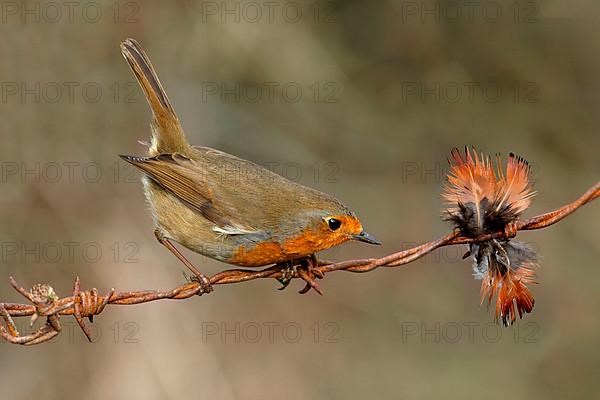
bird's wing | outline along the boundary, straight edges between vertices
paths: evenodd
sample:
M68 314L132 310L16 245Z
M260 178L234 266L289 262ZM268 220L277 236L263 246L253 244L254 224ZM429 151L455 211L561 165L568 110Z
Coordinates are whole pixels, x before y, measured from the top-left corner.
M185 204L199 213L207 219L215 224L214 231L227 235L235 235L259 233L257 229L244 222L239 218L240 212L229 203L215 199L214 191L207 183L206 175L210 172L202 168L197 162L177 153L163 154L153 157L139 157L122 155L121 158L144 171L153 181L175 196Z

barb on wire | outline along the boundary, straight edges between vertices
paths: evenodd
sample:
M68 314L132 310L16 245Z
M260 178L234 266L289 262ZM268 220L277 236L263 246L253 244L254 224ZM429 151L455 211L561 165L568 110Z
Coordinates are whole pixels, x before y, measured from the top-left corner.
M1 336L10 343L25 345L32 345L47 342L59 334L61 330L60 316L72 314L90 342L91 335L84 322L85 317L92 321L93 317L101 313L107 305L131 305L166 299L186 299L202 293L202 284L194 281L183 284L171 290L163 291L152 290L115 292L114 288L108 294L100 295L96 288L86 291L81 290L79 278L76 278L72 295L59 299L51 287L45 284L35 284L31 290L25 290L11 276L9 280L12 287L28 300L30 304L0 303L0 314L7 327L0 326ZM600 181L575 201L553 211L525 220L518 220L506 225L504 230L476 235L467 235L459 229L440 238L403 251L393 253L380 258L370 258L336 262L320 260L314 268L315 275L319 277L335 271L346 271L356 273L368 272L381 267L391 268L405 265L422 257L440 247L459 244L475 245L495 240L508 241L514 237L517 231L541 229L558 222L571 214L576 210L600 196ZM272 266L259 271L244 269L230 269L222 271L210 277L210 284L220 285L244 282L264 278L278 278L294 279L301 278L298 268L291 273L280 266ZM46 317L46 324L35 332L27 335L21 335L14 322L13 317L31 317L32 323L39 317Z

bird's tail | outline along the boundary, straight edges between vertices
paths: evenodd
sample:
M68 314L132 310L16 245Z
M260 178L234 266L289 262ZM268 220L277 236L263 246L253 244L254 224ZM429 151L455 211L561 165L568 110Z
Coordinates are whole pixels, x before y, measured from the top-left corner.
M149 152L151 157L152 156L162 153L172 153L177 152L185 154L190 147L186 139L182 128L178 118L165 92L151 63L143 49L134 39L128 38L121 45L121 50L124 57L129 64L139 83L144 93L153 113L152 127L152 141Z

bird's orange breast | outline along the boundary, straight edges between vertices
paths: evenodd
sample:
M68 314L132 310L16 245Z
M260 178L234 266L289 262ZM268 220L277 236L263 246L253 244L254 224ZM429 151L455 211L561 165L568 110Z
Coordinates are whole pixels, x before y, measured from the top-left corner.
M265 242L259 243L252 247L240 246L233 256L228 262L237 265L251 267L255 267L287 261L298 258L302 258L337 245L347 240L349 238L331 233L325 234L321 232L313 230L306 230L296 236L286 240L282 243L274 242Z

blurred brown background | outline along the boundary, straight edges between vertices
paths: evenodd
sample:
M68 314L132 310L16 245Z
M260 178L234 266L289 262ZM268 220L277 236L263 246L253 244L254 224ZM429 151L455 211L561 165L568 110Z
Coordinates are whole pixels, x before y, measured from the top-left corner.
M155 241L138 177L116 154L144 154L136 140L149 138L149 111L119 50L119 42L131 35L148 50L192 143L211 146L270 166L277 172L338 196L359 213L366 229L385 242L381 249L353 242L323 256L338 259L383 255L444 234L449 228L440 218L443 171L451 147L471 144L488 153L518 152L532 163L538 196L528 215L544 212L574 199L600 178L600 86L599 5L593 1L508 2L460 2L237 2L155 1L133 2L2 2L0 19L1 147L0 242L2 246L0 300L22 301L7 285L10 274L27 286L49 281L61 296L69 293L78 274L86 288L125 290L171 288L183 281L183 266ZM600 204L591 204L555 227L518 236L536 246L543 258L534 312L510 330L492 325L492 313L479 304L479 283L471 278L470 262L459 259L464 249L445 249L401 269L376 271L367 275L332 273L322 283L325 295L297 295L299 281L281 293L275 280L220 287L208 297L108 309L94 322L97 342L87 344L71 318L64 318L65 332L53 343L27 349L0 343L2 398L169 398L188 396L224 398L434 398L591 398L596 392L600 361L598 342ZM193 254L192 260L211 274L227 266Z

